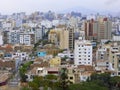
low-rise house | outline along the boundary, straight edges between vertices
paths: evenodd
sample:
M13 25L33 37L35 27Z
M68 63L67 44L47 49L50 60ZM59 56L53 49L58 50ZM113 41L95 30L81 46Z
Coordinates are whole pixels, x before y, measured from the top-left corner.
M69 67L67 68L68 74L67 73L68 77L68 80L72 83L79 83L80 82L79 73L80 75L79 71L80 70L75 67Z
M37 51L37 56L40 57L45 57L46 56L46 52L44 51L39 51L38 53Z
M45 68L47 69L47 73L50 74L58 75L59 73L59 68L57 67L48 67L50 68Z
M1 59L0 62L0 69L3 70L8 70L12 72L14 72L18 70L21 63L19 58L17 57L13 59Z
M41 67L35 67L26 73L27 79L27 81L32 81L34 76L44 76L48 74L47 70L45 69L47 68Z
M34 60L34 62L30 67L31 69L35 67L49 67L50 66L48 61L44 61L42 58L38 58Z
M81 81L86 81L89 77L90 79L91 74L95 72L95 70L93 66L85 65L79 65L78 67L80 75L79 78L80 76L80 81L83 82Z
M28 59L28 54L25 52L16 52L12 53L12 58L19 57L20 57L20 60L23 61Z
M4 56L4 51L0 50L0 58L3 58Z
M0 46L0 50L6 52L12 52L13 50L13 46L9 45L11 44L7 44L3 46Z
M57 67L51 68L47 67L49 68L43 67L35 67L33 68L29 71L26 73L27 79L27 81L32 81L34 76L43 76L43 77L49 74L51 74L58 75L59 73L59 68Z
M46 55L51 55L55 56L60 52L62 51L58 48L59 47L51 44L47 44L45 45L44 45L42 49L39 50L44 51L48 54Z
M11 76L7 73L0 73L0 86L3 86L7 84L8 80L10 77Z
M69 51L63 51L62 53L58 53L58 57L64 58L65 57L72 59L74 58L74 53L73 53Z
M33 45L14 45L14 51L17 51L28 52L30 53L32 51L33 47Z
M113 74L114 72L115 73L114 67L113 69L111 62L110 64L109 60L97 60L96 63L95 68L96 72L102 72L100 73L106 72L110 72L112 76ZM116 74L114 74L114 75L115 75Z
M8 52L9 53L4 53L4 58L8 59L6 58L12 58L12 54Z
M49 62L51 67L54 67L62 65L61 64L61 58L60 57L56 57L49 60Z

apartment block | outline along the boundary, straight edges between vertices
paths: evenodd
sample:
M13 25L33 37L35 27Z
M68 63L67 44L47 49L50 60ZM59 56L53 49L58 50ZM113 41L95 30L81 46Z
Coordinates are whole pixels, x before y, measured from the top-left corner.
M112 21L111 21L107 18L98 18L97 20L93 20L93 19L90 20L85 22L84 25L85 35L87 40L95 40L99 41L103 39L105 39L110 40L112 37L111 33L112 35Z
M75 44L74 55L74 64L77 65L92 65L92 45L90 41L84 40L75 40Z

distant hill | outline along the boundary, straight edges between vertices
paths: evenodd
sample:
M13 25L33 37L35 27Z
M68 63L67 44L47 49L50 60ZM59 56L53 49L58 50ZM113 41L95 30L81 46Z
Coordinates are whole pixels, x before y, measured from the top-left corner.
M86 8L80 7L73 7L75 8L70 8L62 11L60 12L65 13L75 11L76 12L80 12L84 14L88 14L95 13L95 12L96 11L92 10Z
M114 16L118 15L116 16L120 15L120 14L119 10L118 12L114 12L106 10L94 10L82 7L72 7L74 8L69 8L65 10L60 11L61 13L65 13L72 12L72 11L79 12L86 15L99 13L103 15L107 15L110 14Z

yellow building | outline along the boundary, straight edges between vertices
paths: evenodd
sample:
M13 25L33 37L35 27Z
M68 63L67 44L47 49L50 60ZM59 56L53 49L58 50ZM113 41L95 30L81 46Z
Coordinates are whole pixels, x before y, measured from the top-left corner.
M58 44L59 40L59 36L58 32L60 31L56 30L50 30L48 37L48 38L50 42L56 44L54 45Z
M60 36L59 45L60 49L69 49L69 31L64 29L65 30L60 30Z
M59 57L54 57L56 58L52 58L49 62L49 63L51 67L55 67L61 65L61 58Z
M4 56L4 52L0 51L0 58L3 58Z
M54 30L50 30L48 38L50 42L54 43L54 44L59 46L60 49L69 49L69 30L68 30L64 27L60 27L62 28L57 28Z

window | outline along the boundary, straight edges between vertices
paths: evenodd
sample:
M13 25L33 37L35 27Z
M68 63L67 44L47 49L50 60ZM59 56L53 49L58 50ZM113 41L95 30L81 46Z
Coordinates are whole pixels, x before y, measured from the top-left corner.
M73 79L73 77L70 77L70 79Z
M118 72L118 75L120 75L120 72Z
M112 65L114 69L114 64L112 64Z
M33 77L33 75L30 75L31 80Z
M103 59L103 57L100 58Z
M109 64L107 61L106 64Z
M84 81L86 78L87 77L83 77Z

